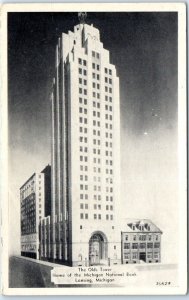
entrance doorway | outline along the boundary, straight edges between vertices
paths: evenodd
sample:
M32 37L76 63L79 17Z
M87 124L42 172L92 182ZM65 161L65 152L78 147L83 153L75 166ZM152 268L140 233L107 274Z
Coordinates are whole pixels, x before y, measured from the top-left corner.
M141 252L139 256L139 259L144 261L145 263L146 261L146 253L145 252Z
M100 233L94 233L91 237L89 241L89 264L92 265L96 265L103 264L107 259L107 240L104 234Z

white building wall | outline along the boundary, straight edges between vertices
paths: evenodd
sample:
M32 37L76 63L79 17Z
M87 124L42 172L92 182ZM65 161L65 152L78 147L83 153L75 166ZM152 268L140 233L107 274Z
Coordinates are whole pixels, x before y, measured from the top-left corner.
M88 25L84 25L84 32L82 34L83 24L74 27L74 33L70 32L62 35L62 41L63 49L61 56L66 63L69 75L69 80L67 96L63 101L69 101L68 106L68 112L69 118L67 123L63 120L62 128L69 127L69 140L67 141L69 150L69 172L64 174L64 178L69 176L69 206L67 215L69 215L69 243L71 244L69 258L76 265L82 252L82 260L89 260L89 240L94 232L103 232L107 238L108 242L108 256L112 261L119 260L121 255L120 242L121 238L117 221L119 205L120 187L120 138L119 133L120 129L119 100L119 80L116 76L115 66L111 65L109 61L109 51L103 49L103 44L99 41L100 35L97 29ZM105 147L106 139L110 144L110 139L106 137L105 118L106 112L105 107L106 103L105 98L105 68L112 70L112 94L113 120L108 124L112 124L113 128L111 132L113 136L111 140L112 148ZM107 170L105 151L112 151L113 171L113 199L112 203L106 201L107 192L106 189L106 168ZM100 90L95 92L100 94L100 99L94 99L92 85L93 80L92 75L94 71L92 67L93 62L100 65L98 72L100 80L95 82L100 84ZM80 85L78 71L79 66L78 61L79 58L87 61L87 76L80 76L87 81L87 86ZM82 99L87 99L87 105L80 105L79 100L80 95L79 90L80 87L87 90L87 95ZM100 146L94 147L93 141L96 137L93 134L93 130L100 131ZM88 194L88 200L80 200L81 188L81 184L88 187L84 194ZM94 176L100 177L100 182L96 185L102 189L98 193L94 191ZM55 208L59 206L60 195L54 195ZM92 51L100 53L100 59L94 59L92 56ZM102 152L99 155L92 154L95 147ZM88 176L88 181L80 181L80 175ZM80 127L87 128L87 134L81 134ZM80 162L80 156L87 156L87 162ZM88 171L84 172L80 170L80 165L88 167ZM113 205L114 208L112 212L106 210L107 205ZM113 214L113 220L106 220L106 214ZM93 102L100 103L100 108L94 109ZM87 138L87 144L80 141L80 136ZM87 153L80 152L80 147L87 147ZM101 209L97 210L94 209L94 204L101 204ZM94 110L100 114L100 118L92 116ZM80 204L88 204L88 209L81 209ZM79 108L86 109L88 114L80 113ZM94 194L101 196L101 200L94 200ZM80 118L87 119L87 124L79 122ZM94 171L94 166L102 170L99 174ZM99 127L93 125L94 120L101 123ZM100 159L100 163L94 165L94 158ZM94 219L94 214L101 215L101 219ZM66 180L63 181L62 191L66 188ZM60 167L60 161L55 169L57 173ZM59 155L59 145L54 151ZM56 186L55 174L52 183ZM61 259L60 252L57 258ZM66 215L62 218L64 223ZM63 166L67 163L64 159ZM80 219L82 213L84 218ZM57 139L56 134L53 139ZM57 143L53 140L53 145ZM65 196L63 202L66 202ZM52 214L56 213L52 210ZM85 218L87 214L89 218ZM66 257L61 258L66 260ZM57 127L58 129L59 121Z

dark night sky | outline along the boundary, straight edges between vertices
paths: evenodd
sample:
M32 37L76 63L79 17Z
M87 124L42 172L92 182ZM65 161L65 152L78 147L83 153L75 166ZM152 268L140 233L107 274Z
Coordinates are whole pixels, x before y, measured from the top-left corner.
M105 48L110 51L111 62L116 65L117 73L120 79L121 117L122 193L123 197L122 201L126 202L126 209L134 214L130 217L146 217L145 212L146 207L149 207L148 217L152 217L154 221L162 219L162 226L166 226L168 211L174 211L177 204L176 200L172 200L173 209L170 208L170 199L176 194L174 188L177 177L177 93L177 13L155 12L139 13L98 13L90 12L87 18L87 23L92 24L100 30L100 36ZM50 162L50 104L49 97L54 70L55 52L55 45L62 31L66 33L78 23L77 13L9 13L8 24L8 71L9 115L10 190L14 194L22 183L34 172L42 170L46 164ZM157 216L158 209L165 212L165 215ZM177 216L169 214L170 219Z

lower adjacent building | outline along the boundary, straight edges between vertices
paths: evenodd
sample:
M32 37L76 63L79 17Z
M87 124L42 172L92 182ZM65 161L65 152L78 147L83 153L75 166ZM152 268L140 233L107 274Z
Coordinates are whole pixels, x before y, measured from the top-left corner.
M50 178L50 166L47 166L43 171L39 173L35 173L22 185L20 189L21 221L21 255L32 258L38 259L40 258L39 251L39 226L40 220L46 216L46 214L50 208L51 204L51 200L50 196L48 192L49 188L46 186L50 184L46 178Z
M40 259L47 260L51 259L52 254L51 249L51 229L50 231L51 225L51 220L50 216L46 216L48 217L44 217L40 222L39 226L39 230L40 250Z
M161 262L161 236L162 232L152 221L145 219L141 220L125 220L123 227L125 229L121 233L122 264L135 263L140 263L144 262L149 263L157 263Z

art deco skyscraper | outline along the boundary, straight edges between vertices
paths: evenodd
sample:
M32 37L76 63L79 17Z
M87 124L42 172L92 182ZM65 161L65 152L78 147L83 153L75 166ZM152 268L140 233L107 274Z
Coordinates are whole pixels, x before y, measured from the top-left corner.
M99 30L82 22L75 27L73 32L63 33L56 48L56 73L53 84L52 103L52 207L51 215L52 233L52 258L67 262L71 265L91 265L103 263L115 264L120 262L121 256L119 221L120 185L120 115L119 82L114 64L110 64L109 51L104 48L100 38Z

